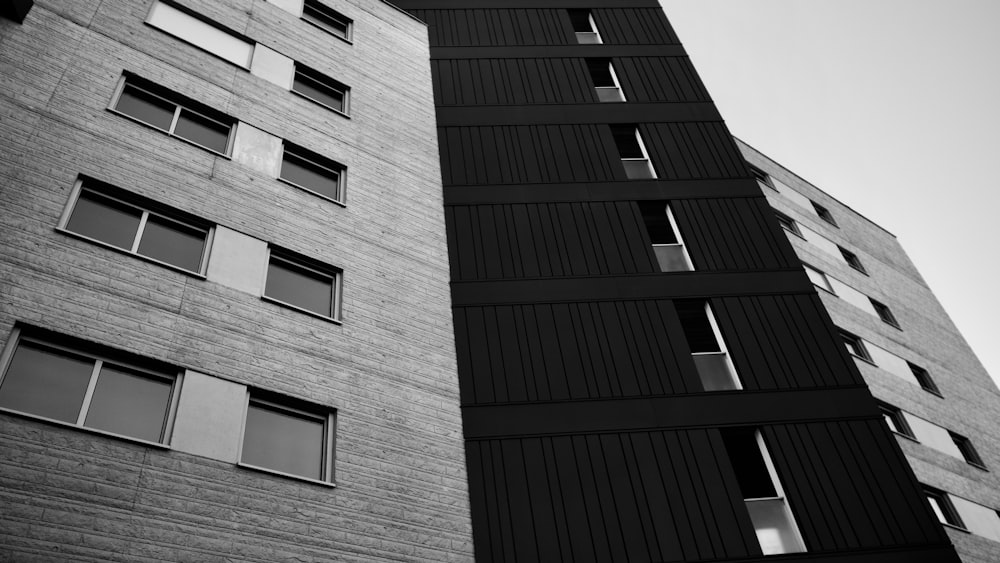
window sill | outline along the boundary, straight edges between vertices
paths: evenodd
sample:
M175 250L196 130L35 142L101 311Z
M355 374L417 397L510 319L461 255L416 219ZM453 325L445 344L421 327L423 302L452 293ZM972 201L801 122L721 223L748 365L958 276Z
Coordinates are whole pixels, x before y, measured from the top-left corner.
M990 472L988 468L984 465L977 463L972 462L970 461L966 461L967 464L978 469L982 471L989 472Z
M337 325L341 325L343 324L342 320L335 318L323 315L295 305L270 297L262 294L261 299L268 302L288 308Z
M969 530L960 526L944 522L938 522L946 528L949 528L959 532L962 532L968 534L972 534Z
M879 366L878 365L874 363L871 359L856 355L852 353L848 352L851 357L857 360L859 360L865 363L877 368Z
M337 200L308 188L280 177L280 176L276 179L280 182L304 191L312 195L340 206L346 208L347 206L346 202Z
M327 104L317 100L293 89L288 90L296 96L309 101L326 109L346 119L351 119L351 116L345 112Z
M6 408L0 407L0 413L21 417L28 419L42 422L78 431L81 431L107 437L165 450L171 450L170 446L165 444L146 440L93 428L33 414Z
M106 110L114 114L153 130L161 132L169 137L180 141L231 161L231 156L226 152L220 152L180 136L174 134L168 131L140 120L121 112L110 107ZM231 150L234 136L233 131L237 122L234 122L230 127L230 131L229 138L227 142L227 151Z
M241 462L237 462L236 466L243 468L285 478L320 485L331 489L338 487L335 483L292 474L276 470L253 465Z
M320 25L313 22L300 16L300 20L314 27L335 38L348 44L349 45L353 46L353 41L352 37L350 38L341 36Z
M899 437L904 438L915 443L920 444L920 442L915 438L917 437L913 436L892 430L890 430L893 434Z
M61 227L56 227L55 230L60 233L116 252L121 254L147 262L202 280L206 280L207 276L199 272L196 272L174 265L112 245L108 243L79 234Z

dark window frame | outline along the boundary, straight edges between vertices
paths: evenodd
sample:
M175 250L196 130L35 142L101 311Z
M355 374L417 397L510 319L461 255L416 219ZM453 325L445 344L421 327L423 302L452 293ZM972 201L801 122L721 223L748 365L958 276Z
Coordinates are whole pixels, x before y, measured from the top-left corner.
M593 14L593 10L586 8L568 9L567 13L574 36L578 44L586 45L603 44L603 39L598 28ZM580 16L585 16L587 23L586 30L580 26L576 26ZM581 36L588 37L592 37L595 41L581 41Z
M347 167L332 159L325 157L298 145L285 141L283 145L281 166L279 169L278 180L282 182L305 191L313 195L346 207ZM337 197L332 197L308 186L284 177L284 163L289 156L293 160L303 161L315 168L317 167L337 175Z
M839 227L831 212L825 207L815 202L810 200L815 212L816 212L817 216L829 224L835 227Z
M777 191L777 189L774 185L770 175L758 167L748 164L748 167L752 177L760 184L763 184L771 190Z
M888 306L870 297L869 298L870 302L881 320L885 323L898 329L902 329L898 321Z
M977 451L969 438L951 431L948 431L951 438L967 463L980 469L986 470L987 469L983 460Z
M911 440L916 441L916 436L906 420L902 410L897 407L878 400L878 406L883 416L884 421L887 417L895 428L889 427L890 431L901 436L903 436Z
M303 5L302 20L349 44L353 44L354 21L341 13L316 0L304 0ZM341 32L335 24L342 24L345 30Z
M847 264L854 269L868 276L868 273L858 256L854 253L838 245L841 254Z
M839 333L844 345L850 356L861 359L869 363L874 365L874 362L863 341L860 337L844 330L840 329Z
M933 394L943 398L944 397L926 369L916 365L911 362L907 362L915 378L922 389Z
M297 253L270 245L265 265L264 274L264 282L261 289L261 299L337 324L342 324L342 296L343 270L317 261ZM267 279L272 261L277 261L285 264L285 268L291 270L304 270L310 274L329 279L331 290L331 310L329 314L321 313L267 294Z
M968 531L965 525L950 499L949 494L942 490L932 487L926 485L922 485L923 492L928 501L932 506L936 505L940 511L940 516L931 508L938 521L943 525L955 528L962 531Z
M777 210L772 210L780 226L783 230L792 234L800 238L804 238L798 226L798 223L791 217Z
M308 66L295 61L294 66L293 82L290 91L295 94L345 117L350 118L350 87ZM342 100L339 108L329 104L303 91L296 89L297 84L303 81L307 81L313 84L314 89L319 90L326 94L336 93L340 95Z

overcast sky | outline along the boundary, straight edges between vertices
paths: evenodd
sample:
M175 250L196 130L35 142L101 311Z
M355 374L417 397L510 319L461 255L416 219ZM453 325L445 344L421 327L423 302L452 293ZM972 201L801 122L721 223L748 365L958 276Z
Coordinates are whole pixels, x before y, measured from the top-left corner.
M894 233L991 375L1000 382L1000 263L999 188L996 171L1000 153L1000 0L659 0L732 132L766 155Z

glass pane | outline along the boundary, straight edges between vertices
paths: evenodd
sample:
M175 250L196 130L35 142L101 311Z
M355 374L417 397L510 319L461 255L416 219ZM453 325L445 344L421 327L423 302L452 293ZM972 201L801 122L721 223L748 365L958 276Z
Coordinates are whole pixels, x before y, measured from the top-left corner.
M592 30L590 19L590 11L583 9L572 9L567 11L574 31L581 32L588 32Z
M637 204L640 209L645 226L653 244L675 244L679 242L675 234L667 215L666 204L662 201L642 201Z
M172 122L176 105L146 92L138 89L131 85L126 84L116 106L117 110L143 122L164 130L168 131Z
M805 552L805 550L796 532L795 526L787 509L784 499L777 499L773 500L765 500L747 501L746 506L755 529L763 554L767 555L772 554Z
M85 360L50 349L23 342L18 345L0 389L0 407L11 409L66 422L76 423L94 366L93 360Z
M660 268L663 272L686 271L691 270L684 252L683 246L678 244L673 245L654 245L654 251Z
M265 290L267 296L328 317L332 317L333 293L333 279L329 277L272 258L269 264Z
M130 251L140 222L142 211L115 201L103 198L87 191L83 191L74 207L72 214L66 226L68 230L112 245Z
M340 190L339 173L303 159L293 154L286 152L281 167L281 178L335 200L340 200Z
M615 85L611 72L611 63L606 59L587 59L586 62L588 69L596 87L614 87Z
M303 75L300 73L296 73L292 89L316 101L340 111L344 111L344 93L338 90L333 87Z
M756 429L747 427L727 428L723 430L722 435L724 443L738 481L743 499L756 499L774 497L778 496L758 442Z
M696 367L703 385L706 391L728 390L739 389L735 375L731 369L728 362L726 353L716 353L714 354L702 354L692 355Z
M697 300L675 301L675 307L687 341L692 353L711 352L722 352L717 340L706 310L706 302Z
M305 4L302 17L306 20L322 27L337 36L348 39L350 22L344 18L335 17L335 15L315 6L310 1Z
M120 368L104 365L99 375L98 380L85 422L85 426L155 442L161 442L172 388L172 381L133 373Z
M195 272L200 270L207 232L187 226L152 215L149 215L138 249L138 253Z
M612 131L615 142L622 159L641 159L645 156L643 153L636 134L636 128L633 126L614 126Z
M598 96L599 102L620 102L625 101L621 89L616 87L598 87L596 89Z
M242 456L242 462L287 473L320 480L324 479L323 463L324 429L325 424L321 420L258 404L251 403L248 408Z
M649 160L642 159L644 160L622 160L625 169L626 177L629 179L652 179L656 178Z
M599 35L595 32L577 32L576 37L579 44L600 44L601 42Z
M229 134L231 129L230 125L222 124L184 109L182 110L173 134L220 153L225 153L228 145Z

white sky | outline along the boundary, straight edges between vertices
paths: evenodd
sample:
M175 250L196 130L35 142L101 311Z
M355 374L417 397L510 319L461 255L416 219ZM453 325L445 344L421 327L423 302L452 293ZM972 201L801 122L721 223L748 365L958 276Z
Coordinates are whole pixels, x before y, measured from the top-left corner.
M995 169L1000 159L1000 0L659 0L732 132L755 148L894 233L993 378L1000 382L1000 341L996 324L1000 321L999 183Z

